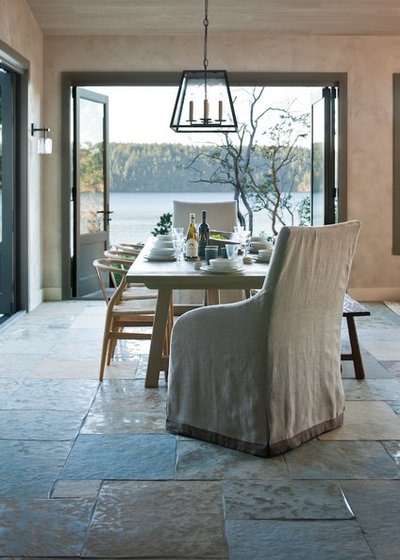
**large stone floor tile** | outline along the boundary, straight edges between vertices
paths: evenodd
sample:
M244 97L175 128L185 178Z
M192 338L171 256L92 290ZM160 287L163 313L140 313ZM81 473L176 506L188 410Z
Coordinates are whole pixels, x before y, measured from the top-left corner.
M102 482L101 480L57 480L53 486L50 493L50 498L90 498L97 499L99 493L101 488Z
M1 387L0 398L0 408L6 406L9 398L21 385L23 381L19 379L5 378L0 380Z
M396 463L399 468L400 468L400 441L389 441L385 442L382 442L383 445L388 452Z
M26 379L16 391L11 395L7 401L7 408L14 409L25 409L36 410L40 409L53 410L75 410L77 411L88 410L96 393L99 383L95 380L53 379Z
M0 439L41 440L45 441L56 440L73 440L78 434L80 430L82 422L85 416L85 412L69 411L62 410L58 411L54 410L29 410L21 409L11 410L0 409Z
M76 330L76 336L75 340L60 340L49 350L48 355L49 359L55 360L64 359L68 360L72 358L80 360L100 360L102 344L100 335L94 340L85 340L80 334L78 330Z
M165 408L160 410L156 409L145 410L119 409L113 407L109 409L97 410L90 412L81 431L82 434L166 434L165 428L166 416Z
M279 479L288 477L288 471L283 456L268 458L262 458L209 443L196 440L183 439L178 439L176 473L176 479L207 479L211 480L224 479Z
M377 360L400 360L400 336L398 330L396 332L396 337L392 340L387 338L382 340L376 337L370 340L363 340L363 345L367 351L375 356Z
M400 557L400 512L399 508L400 500L400 481L382 481L343 481L343 488L346 496L355 514L357 522L360 526L377 560L393 560Z
M384 361L381 361L382 366L394 376L396 377L400 377L400 360L396 360L390 361L382 360Z
M145 388L143 381L138 379L120 380L105 379L101 385L92 408L94 411L114 408L118 409L123 408L127 408L137 410L144 410L165 407L167 392L167 385L161 380L158 389Z
M143 380L114 379L104 381L101 386L82 430L84 434L140 433L160 433L165 434L166 408L166 386L161 381L159 389L145 389Z
M307 519L349 519L354 516L346 505L339 482L331 481L301 481L295 480L273 481L241 480L239 481L224 481L223 486L223 491L226 519L278 519L282 520Z
M107 557L192 558L228 558L223 523L221 489L219 483L194 481L188 482L164 481L156 482L133 482L105 483L102 489L82 556L103 558Z
M346 400L398 400L400 403L400 379L396 378L390 379L366 379L362 380L348 379L343 379L343 385L346 397Z
M313 440L285 454L285 459L287 463L291 477L295 479L313 479L317 480L328 479L359 479L400 478L400 471L381 443L373 441L327 441Z
M47 557L54 557L79 556L83 547L87 529L94 504L94 500L73 499L69 500L52 500L48 499L38 500L13 500L0 500L0 525L1 529L0 548L0 556Z
M0 497L26 496L31 497L47 497L55 481L58 477L71 449L72 442L55 442L7 440L0 440Z
M116 479L146 480L153 479L170 479L174 477L174 473L176 438L170 435L129 435L116 434L112 435L82 435L78 437L65 465L60 478L77 480L84 479L107 479L111 480Z
M50 378L57 379L91 379L98 380L99 370L99 360L81 360L67 359L63 360L51 359L46 358L39 363L31 372L28 377L33 378L46 379Z
M400 419L387 403L382 401L367 401L346 401L346 406L343 425L336 429L318 436L320 440L385 440L400 439Z
M230 560L350 560L375 560L360 529L354 520L346 521L265 521L260 520L246 521L226 521L228 547L229 545Z
M2 385L3 387L3 379L6 378L18 379L31 376L32 371L39 365L42 360L46 358L46 354L26 354L18 352L14 353L2 352L0 363L0 376ZM3 390L1 393L0 400L3 398Z

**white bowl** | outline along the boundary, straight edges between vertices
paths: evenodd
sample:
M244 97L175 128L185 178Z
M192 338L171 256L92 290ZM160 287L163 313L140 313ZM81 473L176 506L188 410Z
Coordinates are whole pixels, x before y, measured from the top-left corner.
M153 246L153 248L159 249L162 248L173 248L173 242L171 241L160 241L158 240Z
M216 270L232 270L238 268L238 263L237 259L215 258L217 259L210 259L210 267Z
M157 240L162 241L172 241L173 237L172 235L168 234L161 234L157 235Z
M270 257L272 254L272 249L261 249L258 251L258 255L262 258L265 259Z
M251 250L257 251L265 249L273 250L273 244L267 241L263 242L254 242L252 241L250 246Z
M151 251L152 254L161 254L165 255L166 254L170 254L174 253L174 249L172 248L152 248Z
M260 236L252 236L251 238L251 242L256 242L267 243L268 241L266 237Z

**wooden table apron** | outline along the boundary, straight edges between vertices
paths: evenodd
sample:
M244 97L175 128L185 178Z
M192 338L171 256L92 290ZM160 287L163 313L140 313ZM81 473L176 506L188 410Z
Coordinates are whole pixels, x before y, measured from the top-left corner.
M149 388L158 387L159 373L168 367L168 356L162 356L163 344L169 309L172 299L172 290L177 289L208 290L208 304L219 303L219 289L241 289L248 290L252 288L261 288L263 284L268 268L268 264L256 263L249 265L243 265L244 269L242 274L214 274L194 269L193 262L185 261L178 262L174 261L163 261L159 262L149 261L146 258L154 241L153 237L147 243L128 271L126 279L130 282L142 283L149 288L158 290L158 297L151 341L145 386Z

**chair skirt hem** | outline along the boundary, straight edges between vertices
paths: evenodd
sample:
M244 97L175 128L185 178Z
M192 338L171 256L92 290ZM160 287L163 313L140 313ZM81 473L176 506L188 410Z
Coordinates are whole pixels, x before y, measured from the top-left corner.
M321 434L332 430L342 425L343 421L343 412L335 418L322 422L303 431L287 439L277 442L256 443L233 438L225 435L209 431L170 419L166 420L166 430L174 434L187 436L258 456L263 457L270 457L278 455L295 448L309 440Z

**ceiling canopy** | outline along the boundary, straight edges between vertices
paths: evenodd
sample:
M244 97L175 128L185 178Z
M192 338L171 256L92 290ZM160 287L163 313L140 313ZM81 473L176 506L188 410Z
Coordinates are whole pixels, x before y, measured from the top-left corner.
M271 35L400 35L400 0L210 0L209 11L213 33L244 33L253 32ZM201 21L204 3L200 0L26 0L45 35L156 35L194 33L201 33Z

